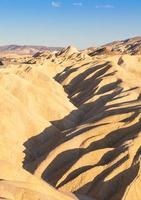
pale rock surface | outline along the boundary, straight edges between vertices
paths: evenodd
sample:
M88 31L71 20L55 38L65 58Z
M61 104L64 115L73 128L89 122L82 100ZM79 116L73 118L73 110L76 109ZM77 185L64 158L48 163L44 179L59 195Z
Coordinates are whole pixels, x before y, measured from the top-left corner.
M32 62L28 63L28 59L17 59L18 63L10 63L0 70L0 181L0 199L25 200L124 200L141 200L141 194L140 190L141 182L141 168L140 163L141 147L141 56L139 53L140 39L136 39L108 44L109 48L116 49L116 54L110 54L102 50L103 54L93 48L92 52L86 50L82 52L71 46L62 50L58 53L44 52L30 58ZM131 53L133 45L137 44L138 48L134 49L139 51ZM117 48L121 49L117 54Z

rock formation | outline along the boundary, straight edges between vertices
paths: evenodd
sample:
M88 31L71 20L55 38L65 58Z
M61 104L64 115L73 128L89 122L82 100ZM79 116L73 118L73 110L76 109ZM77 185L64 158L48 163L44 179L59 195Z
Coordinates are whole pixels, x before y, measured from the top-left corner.
M141 84L140 80L141 76L141 71L140 38L136 38L117 43L117 42L107 45L110 49L105 51L105 46L99 50L94 48L90 54L90 50L80 51L71 46L58 52L41 52L29 58L19 59L17 63L10 63L0 70L0 181L0 199L27 200L121 200L141 200L141 168L140 164L141 148ZM113 51L117 53L108 53Z

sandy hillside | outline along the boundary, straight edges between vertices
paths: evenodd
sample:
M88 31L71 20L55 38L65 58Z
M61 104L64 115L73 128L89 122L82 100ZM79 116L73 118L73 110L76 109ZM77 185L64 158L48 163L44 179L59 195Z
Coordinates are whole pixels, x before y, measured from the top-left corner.
M141 37L112 43L98 48L90 48L84 51L79 51L74 47L70 46L58 52L52 52L48 51L36 53L33 57L21 58L23 59L15 58L15 63L9 63L0 68L0 179L0 199L25 200L116 200L141 200L141 169L140 164L141 142L141 116L140 112L141 106L141 56L140 51Z

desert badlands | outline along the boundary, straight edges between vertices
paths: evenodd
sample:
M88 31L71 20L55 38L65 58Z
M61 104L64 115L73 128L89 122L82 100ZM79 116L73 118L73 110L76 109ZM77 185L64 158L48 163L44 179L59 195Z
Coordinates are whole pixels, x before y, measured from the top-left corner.
M55 51L51 51L44 49L32 55L18 55L18 51L22 51L20 48L6 53L1 50L0 74L0 199L13 200L141 200L141 168L140 164L141 148L141 56L141 37L137 37L126 40L114 42L97 48L89 48L81 51L71 46ZM29 53L24 47L24 51ZM33 46L31 51L34 52Z

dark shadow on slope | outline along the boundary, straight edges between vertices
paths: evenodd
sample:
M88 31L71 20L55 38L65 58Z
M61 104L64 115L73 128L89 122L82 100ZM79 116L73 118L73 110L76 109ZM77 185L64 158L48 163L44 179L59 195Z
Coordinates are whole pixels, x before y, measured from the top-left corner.
M119 173L115 176L109 180L107 181L103 180L110 174L109 173L104 176L101 175L104 174L106 170L96 177L95 177L93 181L85 185L77 191L77 193L84 192L93 198L97 198L101 200L104 200L112 198L113 199L117 200L121 200L123 197L128 187L128 186L132 187L131 183L133 182L138 175L140 167L140 161L141 151L141 147L139 147L133 159L131 166L127 169ZM98 181L97 180L98 177L102 177L102 178L102 180ZM112 167L113 169L113 166Z
M90 169L97 166L102 166L111 162L122 153L128 150L128 146L124 146L123 144L128 141L135 139L138 135L141 130L141 124L140 120L139 122L132 126L114 131L111 133L110 133L104 138L98 141L93 142L87 149L83 150L84 152L85 153L81 153L84 155L92 151L93 151L106 148L114 148L114 150L112 150L106 153L105 154L97 164L93 166L88 166L88 169ZM84 172L82 168L81 170L78 169L77 171L73 171L65 180L65 181L61 183L58 187L59 187L65 184L74 178L79 175L81 175L77 173L80 172L80 173ZM86 169L85 167L85 171L86 173Z
M60 73L55 76L54 79L61 84L70 74L76 71L77 71L78 68L71 68L74 66L70 66L66 67L63 71L63 72Z
M104 77L103 77L96 79L94 83L94 80L93 83L88 84L89 86L87 88L83 89L78 93L76 93L78 94L71 97L71 102L78 107L80 107L82 105L88 100L95 96L97 91L99 87L98 87ZM108 74L105 75L105 77L110 76L115 74L115 72Z
M99 174L95 177L94 177L93 181L90 182L86 184L76 191L74 192L76 193L85 194L89 194L92 189L92 188L96 187L97 189L97 185L100 183L102 183L105 178L117 168L123 164L128 160L128 155L125 155L124 157L119 160L111 166L103 171L103 172Z
M64 87L65 91L68 93L69 97L74 105L78 106L77 102L74 101L76 100L74 99L79 100L79 98L78 94L82 96L86 96L85 93L88 93L88 89L90 91L95 89L100 83L104 77L104 73L105 75L106 73L111 67L110 63L109 65L102 65L102 69L101 69L89 78L85 79L87 77L87 73L86 72L82 74L81 74L72 80L69 85L65 86ZM77 99L75 98L76 99L71 98L76 95L77 93ZM91 69L90 67L89 71ZM78 85L77 86L77 87L74 86Z
M70 128L72 129L65 131L67 132L60 132L52 126L52 127L47 128L41 133L31 138L27 141L24 143L25 149L24 154L25 152L25 157L23 162L23 166L26 170L32 172L30 173L34 173L34 172L40 163L47 157L50 152L58 146L76 137L81 134L85 133L85 132L98 127L106 125L106 123L104 124L95 125L91 126L82 128L78 130L75 130L75 128Z
M111 66L109 62L106 62L106 63L92 67L88 68L88 69L81 73L73 79L72 80L69 84L70 85L65 86L65 89L68 94L73 93L71 92L75 92L74 91L74 85L77 85L77 88L75 88L76 89L79 88L79 84L84 82L87 77L88 76L92 74L95 72L98 74L96 75L94 74L93 76L93 80L95 80L98 76L99 78L101 74L101 76L105 73L106 73L107 70L110 69ZM97 72L98 70L102 70L101 72Z
M106 165L111 162L118 156L122 153L124 153L127 149L128 151L128 147L124 146L120 146L122 147L119 147L116 149L109 151L103 155L101 159L100 158L99 162L94 165L89 165L81 167L73 171L67 176L65 180L61 182L62 183L58 185L57 188L61 187L66 184L70 181L74 179L78 176L82 174L95 167L102 166ZM92 159L94 159L93 157Z
M88 130L89 130L98 126L93 126L84 128L75 132L73 131L75 130L75 126L66 132L67 133L60 132L52 126L43 131L42 133L28 140L24 145L26 147L25 152L25 159L23 163L24 168L33 173L37 167L47 156L52 150L61 144L67 141L72 139L72 138L77 136L80 134L82 134ZM121 89L114 91L112 94L103 96L102 100L98 100L98 105L95 101L87 105L85 105L87 109L83 109L85 110L85 114L92 108L96 108L98 113L99 112L100 112L101 107L113 99L122 92L122 89ZM96 122L97 121L109 115L114 115L136 111L140 109L140 106L134 106L132 107L124 108L120 108L110 111L106 111L106 106L105 109L104 107L105 111L101 116L101 114L96 116L92 121ZM66 118L68 119L69 117L68 115L67 117L61 120L59 120L52 122L56 126L61 124L62 127L62 123L66 122ZM113 106L114 107L118 106L117 107L121 106L121 104ZM87 123L87 121L83 121L83 125ZM98 107L99 101L101 101L101 103ZM83 114L82 119L85 118ZM96 109L94 113L95 115L96 113ZM75 112L77 115L77 110ZM73 132L74 132L73 134L69 134ZM70 136L68 138L67 134L68 135ZM124 104L124 103L125 102L121 103ZM69 114L72 115L72 114L73 113ZM88 121L91 122L91 120ZM79 120L81 119L80 117Z
M81 110L83 110L87 115L89 111L93 110L95 113L96 115L96 110L100 110L102 107L106 108L104 107L109 101L110 103L113 99L114 98L122 92L122 88L118 88L120 89L117 88L117 89L111 92L110 94L106 94L100 97L96 100L92 102L83 104L78 108ZM84 122L84 117L83 120Z
M128 123L130 123L135 120L138 116L140 112L139 110L138 110L134 112L131 116L126 118L123 120L121 120L121 122Z
M64 152L60 153L50 164L46 169L42 175L42 178L55 186L57 182L63 175L65 173L78 161L78 159L84 155L89 153L90 152L95 151L99 149L110 148L116 148L119 150L120 148L120 151L114 150L110 152L110 157L109 155L105 155L105 160L103 161L101 160L99 165L105 162L110 162L112 160L117 157L119 152L122 152L125 147L123 149L122 145L126 142L130 140L132 140L136 138L141 130L141 120L135 124L131 126L114 131L108 134L102 139L91 143L86 149L82 148L74 149ZM57 173L58 175L55 180L53 178L52 180L52 175L55 174L55 173L57 169L60 169L59 173ZM65 159L65 163L64 165L64 160L61 159ZM67 157L66 155L67 153Z
M80 67L73 67L73 65L66 67L63 71L57 74L54 78L55 80L61 84L61 83L69 77L69 75L78 70ZM81 68L89 64L91 63L86 63L82 65L81 64Z
M111 171L107 173L106 171L110 170L109 169L105 171L96 177L95 177L93 181L87 184L81 188L77 191L76 190L76 194L78 193L82 193L83 195L83 192L93 198L104 200L110 199L112 198L116 200L121 200L127 188L134 180L137 176L139 171L140 166L138 162L137 164L133 165L128 169L125 170L114 177L108 181L103 180L111 173ZM117 167L113 169L112 170L116 169L119 166L115 166ZM122 164L124 163L120 163L120 165ZM111 167L113 168L113 166Z
M93 118L94 112L95 111L91 111L91 114L90 112L85 122L86 123L95 123L109 116L113 116L125 114L130 113L136 111L140 110L139 111L140 113L141 107L140 105L138 106L125 107L121 108L123 107L119 108L121 107L114 109L108 110L107 111L105 107L103 108L101 108L101 111L100 109L98 114L98 109L96 114ZM82 124L84 123L83 121ZM112 106L111 107L112 109Z
M82 103L81 109L84 111L80 113L80 109L76 110L77 111L71 113L63 119L51 122L60 129L60 130L56 130L54 126L48 128L38 135L29 139L24 145L26 149L25 150L26 155L23 164L24 168L33 173L37 168L42 161L47 158L48 154L57 147L65 142L70 140L84 133L89 130L93 129L95 132L95 128L99 126L105 126L102 124L96 126L95 123L100 121L108 116L113 116L121 114L131 113L132 115L124 120L123 123L127 123L133 121L140 113L141 106L138 101L138 107L131 104L137 102L137 101L131 101L113 104L114 105L107 105L108 103L117 99L124 98L127 94L124 95L124 90L119 86L121 82L119 81L110 84L110 88L108 85L103 87L104 88L99 88L99 84L104 77L115 75L113 74L117 72L106 74L111 67L108 61L107 64L99 65L91 68L78 76L67 86L66 91L70 92L70 97L76 93L80 92L79 100L76 97L75 101L78 106L80 99ZM137 137L141 129L141 123L140 121L130 126L109 133L103 138L97 141L92 142L87 148L76 148L65 151L61 153L47 166L42 175L43 179L55 186L59 179L84 155L88 154L89 152L104 148L115 148L111 151L106 153L96 165L96 166L100 166L108 163L115 159L119 154L127 150L124 144L126 142ZM61 186L77 177L81 173L95 167L90 165L72 172L60 185ZM72 125L64 131L60 131L65 129L65 128L61 129L62 125L68 123L68 119L73 119L74 114L76 116L76 120L73 125ZM97 100L93 102L84 104L85 100L90 98L97 93L104 95ZM88 127L84 127L78 130L78 124L84 125L88 125ZM91 78L86 79L89 74L96 72ZM79 87L74 89L73 86L78 83ZM68 69L66 77L69 75ZM63 81L65 77L61 77ZM110 95L106 93L110 91ZM84 98L80 98L80 97L84 96ZM128 91L132 90L132 88Z

